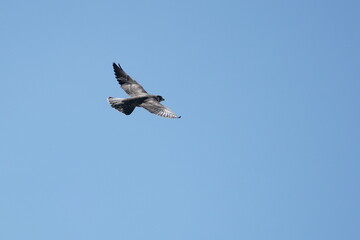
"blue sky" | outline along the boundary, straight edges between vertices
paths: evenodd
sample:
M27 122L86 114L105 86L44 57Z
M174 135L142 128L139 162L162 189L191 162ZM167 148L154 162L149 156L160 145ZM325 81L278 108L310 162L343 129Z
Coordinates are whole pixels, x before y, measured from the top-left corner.
M85 1L14 1L4 0L0 9L1 118L0 131L0 238L8 240L42 239L124 239L128 240L233 239L261 240L266 239L359 239L360 205L360 109L360 39L358 1ZM163 103L183 118L174 120L161 118L137 108L129 117L109 107L105 98L126 96L115 81L111 64L118 61L128 73L142 84L148 92L161 95L167 100Z

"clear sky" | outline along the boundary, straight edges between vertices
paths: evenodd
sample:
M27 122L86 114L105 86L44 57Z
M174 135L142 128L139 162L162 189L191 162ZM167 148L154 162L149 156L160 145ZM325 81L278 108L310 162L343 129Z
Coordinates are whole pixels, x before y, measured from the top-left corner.
M205 1L187 0L177 1L63 0L59 1L27 0L18 1L2 0L0 10L0 110L0 240L86 240L109 239L140 240L236 240L240 239L253 240L317 240L360 239L360 26L359 1L283 1ZM162 95L166 100L164 104L180 115L182 119L166 119L150 114L143 109L137 109L128 117L111 108L106 101L107 96L126 97L114 78L112 62L119 62L126 72L143 85L148 92Z

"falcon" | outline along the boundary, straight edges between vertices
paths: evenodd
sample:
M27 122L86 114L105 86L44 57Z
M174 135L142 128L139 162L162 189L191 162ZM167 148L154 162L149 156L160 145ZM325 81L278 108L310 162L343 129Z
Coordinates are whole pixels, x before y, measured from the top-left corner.
M156 95L148 94L142 86L136 81L129 76L122 68L119 64L113 63L113 67L116 78L121 87L131 98L120 98L108 97L107 99L109 103L112 107L126 115L130 115L136 107L141 107L156 115L167 118L181 118L181 116L176 115L174 112L160 103L165 100L162 96Z

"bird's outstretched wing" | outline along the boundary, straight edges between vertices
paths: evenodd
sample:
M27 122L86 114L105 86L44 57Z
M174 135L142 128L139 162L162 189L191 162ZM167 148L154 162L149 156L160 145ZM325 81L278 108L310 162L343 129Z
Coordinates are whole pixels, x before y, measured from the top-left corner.
M113 63L114 72L117 80L123 90L129 95L133 97L136 96L145 95L143 94L148 94L141 85L134 80L127 74L125 72L121 67L120 64Z
M140 104L140 107L142 107L149 111L149 112L157 115L162 117L169 118L181 118L181 116L178 116L168 108L163 105L154 99L151 98Z

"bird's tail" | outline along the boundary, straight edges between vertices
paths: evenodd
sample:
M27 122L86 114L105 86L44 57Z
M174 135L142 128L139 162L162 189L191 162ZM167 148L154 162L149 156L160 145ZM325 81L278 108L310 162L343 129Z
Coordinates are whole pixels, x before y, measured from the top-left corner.
M108 97L107 99L110 105L117 110L127 115L130 115L133 111L135 108L135 106L131 104L130 105L128 101L123 101L126 100L122 98L118 98Z

